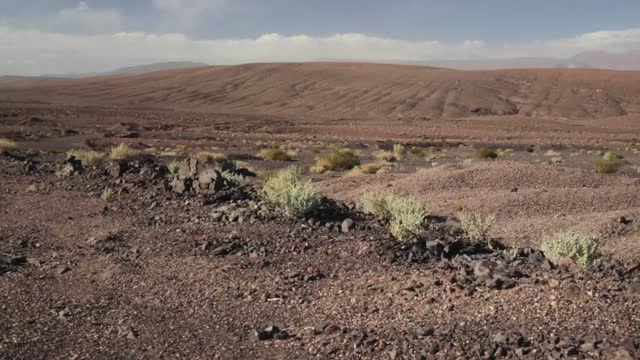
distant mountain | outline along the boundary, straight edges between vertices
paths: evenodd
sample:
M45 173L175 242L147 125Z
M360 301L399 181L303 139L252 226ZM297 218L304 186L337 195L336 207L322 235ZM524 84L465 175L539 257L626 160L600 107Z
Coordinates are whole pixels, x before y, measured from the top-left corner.
M487 70L527 68L593 68L617 70L640 70L640 49L621 53L610 53L602 51L583 52L566 59L558 58L536 57L530 57L499 59L455 60L431 60L408 62L398 62L419 65L425 65L464 70Z
M44 77L65 78L80 78L111 75L136 75L159 71L167 70L191 68L209 66L205 63L195 62L164 62L160 63L155 63L121 68L107 72L97 73L86 73L78 74L74 73L62 74L44 74L40 76Z

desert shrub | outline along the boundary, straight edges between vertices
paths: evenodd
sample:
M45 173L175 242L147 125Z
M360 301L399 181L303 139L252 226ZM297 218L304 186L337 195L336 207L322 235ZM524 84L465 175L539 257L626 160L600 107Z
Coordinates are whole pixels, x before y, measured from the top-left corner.
M496 221L495 216L491 215L484 217L480 213L467 211L460 211L457 215L463 230L468 239L475 242L486 241L489 233Z
M131 160L139 156L140 152L136 150L131 148L125 144L120 144L117 146L111 148L111 152L110 157L113 160Z
M294 158L292 154L282 149L278 148L267 148L260 151L257 156L263 159L267 160L288 161L292 161Z
M411 148L409 151L412 155L416 157L420 157L420 158L425 156L425 152L423 148L415 147L416 146L412 147Z
M333 171L348 170L360 164L360 157L355 151L347 148L340 149L334 149L324 153L319 156L315 164L311 170L318 173L322 173L326 171Z
M0 138L0 154L3 153L11 151L17 149L17 144L13 141L4 138Z
M381 169L385 167L387 165L384 163L367 163L369 164L364 164L360 166L357 166L350 170L347 174L347 176L355 176L369 174L374 174L378 173Z
M480 148L482 149L477 149L474 154L474 158L479 159L495 159L499 156L495 150L484 148Z
M405 240L411 236L420 234L424 229L424 222L427 212L423 204L418 201L412 196L404 194L381 192L366 192L361 199L361 205L364 211L389 221L391 234L398 240Z
M195 156L196 159L201 162L206 163L219 163L225 161L223 160L227 160L227 156L225 154L213 152L207 152L201 151L203 152L198 152Z
M79 150L71 150L66 154L73 156L77 159L81 161L82 165L85 167L94 167L99 165L105 160L106 156L105 152L101 152L90 150L91 151Z
M609 161L618 161L623 159L624 157L614 152L607 152L603 155L603 159Z
M396 161L396 157L394 155L391 151L383 150L379 150L375 152L374 153L374 157L379 161L391 162Z
M555 157L553 158L561 157L561 153L558 151L556 151L551 149L546 152L545 151L545 156L550 157Z
M528 145L525 149L526 152L533 153L535 150L535 146L533 145Z
M221 171L221 176L227 180L232 186L240 186L246 184L246 180L245 177L239 174L233 172L227 171L223 171L222 173Z
M180 163L176 161L173 161L167 164L167 168L170 174L177 175L180 169Z
M595 263L600 256L600 241L597 235L585 233L581 233L570 230L559 232L544 238L541 248L547 258L556 263L560 263L564 258L569 258L582 267L586 267Z
M298 168L293 167L276 172L265 182L260 195L267 201L281 209L287 216L294 217L303 216L315 210L321 202L322 196L315 186L310 180L303 178Z
M604 174L609 174L616 173L624 163L624 162L620 160L615 160L599 159L594 162L594 167L597 173Z
M403 160L406 155L408 151L407 147L405 145L401 144L394 144L393 149L393 153L396 159L399 160Z
M105 188L101 194L101 199L108 202L112 200L113 198L113 190L109 188Z

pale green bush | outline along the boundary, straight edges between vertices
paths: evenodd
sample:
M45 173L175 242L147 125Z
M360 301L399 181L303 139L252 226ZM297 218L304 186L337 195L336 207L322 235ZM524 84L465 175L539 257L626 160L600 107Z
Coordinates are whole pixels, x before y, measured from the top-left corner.
M298 168L293 167L279 171L272 175L264 184L261 194L263 198L283 211L287 216L294 217L303 216L310 213L316 209L320 204L322 196L315 186L310 180L303 178Z
M560 263L564 258L569 258L582 267L586 267L595 263L600 256L600 241L597 235L593 234L576 232L572 230L558 232L544 238L541 248L547 258L556 263Z
M364 211L372 214L389 221L391 234L398 240L405 240L413 235L418 235L424 231L424 222L427 212L423 204L418 201L412 196L404 194L377 192L369 192L362 195L361 204Z
M260 150L257 156L263 159L268 160L286 161L290 161L294 160L294 155L287 151L277 147L275 148L268 148Z
M223 171L222 173L221 171L221 176L227 180L232 186L240 186L246 184L246 180L245 177L239 174L233 172L227 171Z
M178 174L178 173L180 169L180 163L176 161L173 161L167 164L167 168L170 174L174 175Z
M394 144L393 149L393 153L396 159L400 161L403 160L406 155L408 151L407 147L405 145L401 144Z
M105 188L101 194L101 199L107 202L111 201L113 198L113 190L109 188Z
M461 211L457 215L466 236L469 240L476 242L487 241L489 232L495 224L496 220L494 215L482 216L479 212Z

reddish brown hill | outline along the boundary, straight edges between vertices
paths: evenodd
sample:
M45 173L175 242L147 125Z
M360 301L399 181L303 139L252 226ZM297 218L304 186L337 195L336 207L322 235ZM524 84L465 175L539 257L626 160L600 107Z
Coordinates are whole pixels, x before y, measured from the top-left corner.
M43 102L72 105L94 105L144 107L161 107L190 110L253 114L266 114L336 118L348 117L405 118L445 118L487 115L504 115L545 116L571 118L598 118L640 113L640 72L579 69L544 69L477 71L464 71L415 66L356 63L283 63L277 64L256 64L163 71L141 75L100 77L72 80L0 79L0 102Z

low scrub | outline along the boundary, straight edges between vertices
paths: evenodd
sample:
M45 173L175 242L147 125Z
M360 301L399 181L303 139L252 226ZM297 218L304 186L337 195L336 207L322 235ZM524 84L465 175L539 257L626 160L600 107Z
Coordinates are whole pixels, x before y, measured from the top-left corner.
M361 205L364 211L389 221L391 234L398 240L406 240L412 236L421 234L424 229L424 222L427 212L423 204L416 200L415 197L409 195L387 192L366 192L361 199Z
M77 159L81 161L82 165L85 167L95 167L103 163L106 157L106 153L97 151L89 150L71 150L66 154L73 156Z
M167 168L170 174L175 175L177 175L180 169L180 163L176 161L173 161L167 164Z
M609 161L619 161L623 159L624 159L624 157L614 152L607 152L603 155L603 159Z
M411 147L411 148L409 151L412 155L416 157L421 158L425 156L425 151L423 148L417 147Z
M579 266L586 267L596 263L600 256L600 241L597 235L586 233L581 233L570 230L559 232L550 236L545 237L542 244L541 249L551 261L558 264L563 262L564 259L569 258Z
M110 202L113 198L113 190L109 188L105 188L101 194L101 199L107 202Z
M408 152L408 150L406 146L402 144L395 144L393 147L393 153L396 159L400 161L403 160Z
M604 174L610 174L618 172L620 168L624 165L624 162L620 160L609 160L602 158L604 159L599 159L594 162L594 167L597 173Z
M286 161L290 161L294 160L294 155L280 148L267 148L260 151L257 156L263 159L267 160Z
M0 139L0 154L16 150L17 148L17 144L13 141L7 139L1 138Z
M140 152L136 150L131 148L125 144L121 144L111 148L110 158L113 160L132 160L140 156Z
M328 171L336 171L349 170L360 164L360 157L356 151L346 148L338 149L331 150L320 155L317 160L315 165L311 168L313 172L322 173Z
M269 177L262 188L261 195L264 199L282 210L284 214L290 217L299 217L311 213L319 207L322 197L322 195L316 187L310 180L303 178L298 168L292 167L287 169L278 171Z
M470 241L477 242L487 241L488 239L489 233L495 224L496 220L494 215L482 216L479 212L461 211L457 215L466 236Z
M374 157L379 161L389 162L393 162L397 160L393 152L385 150L379 150L374 153Z
M498 157L498 153L494 150L485 148L480 148L482 149L477 149L474 154L474 158L479 159L495 159Z
M348 176L354 176L370 174L377 174L379 171L387 166L387 164L383 162L373 163L364 164L360 166L356 166L347 173Z
M225 154L213 152L206 152L202 151L204 152L198 152L195 156L196 159L201 162L206 163L220 163L226 160L227 160L227 156Z
M245 177L239 174L233 172L227 171L223 171L221 174L222 177L228 181L233 187L241 186L247 183Z

